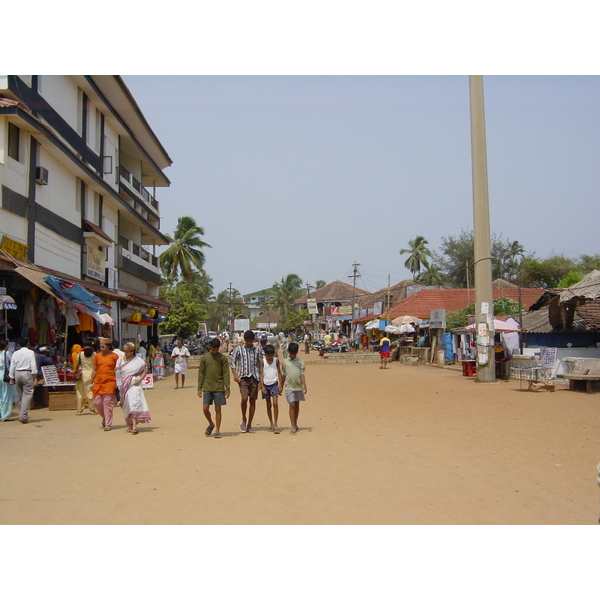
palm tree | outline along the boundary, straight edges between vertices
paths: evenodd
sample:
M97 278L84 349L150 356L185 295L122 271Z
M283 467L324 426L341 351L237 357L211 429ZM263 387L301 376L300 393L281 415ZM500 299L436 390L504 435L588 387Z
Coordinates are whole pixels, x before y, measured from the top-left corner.
M430 251L427 247L428 241L422 236L417 236L414 240L410 240L408 244L409 248L400 250L400 255L409 254L408 258L403 265L410 271L414 278L415 273L419 274L423 266L427 268L429 265L427 258L432 256Z
M217 297L212 297L209 302L208 318L207 320L210 328L216 330L221 330L229 327L228 319L232 319L242 311L244 303L243 298L237 289L232 289L230 294L229 288L218 293Z
M317 290L325 286L326 284L327 283L323 280L316 280L315 285Z
M201 239L204 234L203 228L197 225L193 217L185 216L179 218L173 236L165 234L171 245L160 255L160 265L166 277L179 277L180 273L184 280L189 281L193 278L193 274L198 271L202 272L205 258L201 248L212 247Z
M444 285L444 273L436 263L432 263L415 278L415 282L425 286L436 286L440 287Z
M298 297L302 284L301 278L295 274L289 274L285 277L282 277L281 282L276 282L273 287L274 293L271 302L271 307L285 317L292 308L293 301Z
M191 278L188 280L184 279L179 281L175 286L176 290L185 289L189 289L200 303L206 303L211 295L213 294L213 288L211 283L211 279L203 270L200 272L193 272Z

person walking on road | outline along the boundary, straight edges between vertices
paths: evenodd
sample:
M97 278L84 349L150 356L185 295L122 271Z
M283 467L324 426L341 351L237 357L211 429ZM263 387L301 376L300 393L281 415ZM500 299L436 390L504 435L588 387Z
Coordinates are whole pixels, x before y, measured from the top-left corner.
M256 401L258 394L260 375L260 361L263 355L262 351L254 345L255 333L251 330L247 330L244 334L244 345L236 347L232 353L231 358L231 368L234 380L240 386L242 421L239 427L241 432L246 433L253 433L252 424L256 406Z
M208 426L205 431L205 436L210 436L216 427L214 438L221 439L220 429L222 417L222 409L230 395L230 386L229 363L228 357L220 352L220 341L215 337L209 343L210 351L202 355L198 370L198 384L197 393L203 402L203 412L208 422ZM210 407L214 402L215 408L215 420L213 421L210 412Z
M19 421L23 424L28 424L28 413L37 379L37 365L34 352L29 347L30 343L28 338L25 337L20 340L19 344L20 348L13 354L10 364L10 384L16 385L17 395L20 404L19 413Z

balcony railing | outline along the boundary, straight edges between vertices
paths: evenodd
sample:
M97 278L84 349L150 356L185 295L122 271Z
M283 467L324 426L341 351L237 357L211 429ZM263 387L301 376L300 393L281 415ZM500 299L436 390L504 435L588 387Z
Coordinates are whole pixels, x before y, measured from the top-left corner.
M119 168L120 176L137 192L146 203L153 207L156 212L159 212L159 203L148 191L145 187L141 185L140 181L134 176L120 163Z
M121 256L125 253L130 253L149 263L155 267L158 267L158 257L149 252L144 248L119 235L118 240L119 241L118 252Z

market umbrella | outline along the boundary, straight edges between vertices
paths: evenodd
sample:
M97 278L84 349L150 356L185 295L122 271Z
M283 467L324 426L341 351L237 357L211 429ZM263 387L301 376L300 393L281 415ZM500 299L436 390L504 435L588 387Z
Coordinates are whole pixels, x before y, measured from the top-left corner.
M392 320L391 323L394 325L400 326L406 324L419 324L422 320L420 318L408 315L403 315L405 316L400 316Z
M516 326L512 326L503 321L498 319L494 319L494 328L495 332L518 332L519 328ZM473 330L477 328L477 324L474 323L466 327L467 330Z
M4 336L8 338L8 324L6 310L10 310L17 309L17 305L12 297L8 295L2 295L0 298L0 309L4 309Z

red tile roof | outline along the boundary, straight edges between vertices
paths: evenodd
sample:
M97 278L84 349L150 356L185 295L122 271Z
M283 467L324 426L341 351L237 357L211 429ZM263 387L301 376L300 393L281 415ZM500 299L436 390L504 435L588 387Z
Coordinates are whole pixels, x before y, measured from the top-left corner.
M394 304L390 310L390 319L405 315L412 315L424 319L429 319L431 310L445 309L447 313L463 309L475 300L475 289L423 289L408 298ZM525 307L531 306L539 296L543 294L545 290L541 288L522 288L521 293L521 304ZM518 288L493 287L493 299L505 296L518 302Z

